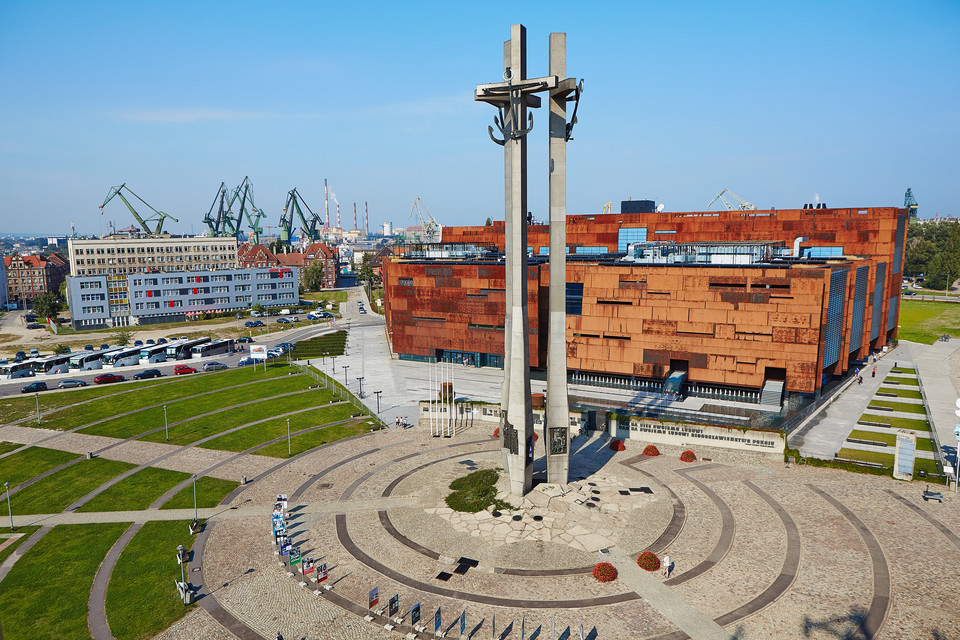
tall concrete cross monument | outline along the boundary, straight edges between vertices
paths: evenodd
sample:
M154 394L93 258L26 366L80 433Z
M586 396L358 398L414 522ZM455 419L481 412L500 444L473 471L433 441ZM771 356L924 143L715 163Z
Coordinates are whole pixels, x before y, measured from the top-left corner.
M512 25L510 40L504 44L504 82L478 85L474 99L497 106L499 114L494 120L500 137L495 136L493 127L489 128L490 137L504 148L505 178L505 259L506 303L504 361L504 384L502 392L501 425L503 461L509 477L511 493L522 496L531 489L534 440L530 391L527 292L527 224L526 217L527 187L526 136L533 127L533 116L527 113L527 107L538 108L541 102L536 93L557 90L560 84L556 75L530 79L526 78L526 33L523 25ZM563 457L562 474L566 480L568 453L564 437L562 450L553 455ZM564 363L562 396L566 400L566 376ZM565 292L565 273L559 279ZM563 349L565 355L565 327L562 331ZM567 97L574 87L563 93L564 104ZM556 156L565 164L564 152ZM562 34L554 34L562 37L557 41L563 49ZM551 144L551 164L555 160ZM559 255L563 256L566 249L559 249ZM564 143L569 136L565 132ZM564 105L564 126L566 130Z

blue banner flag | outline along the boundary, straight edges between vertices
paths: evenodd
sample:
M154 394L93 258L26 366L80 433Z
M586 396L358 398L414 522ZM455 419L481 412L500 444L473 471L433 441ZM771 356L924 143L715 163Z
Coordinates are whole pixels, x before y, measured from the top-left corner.
M439 631L441 626L441 609L439 606L435 615L435 633Z

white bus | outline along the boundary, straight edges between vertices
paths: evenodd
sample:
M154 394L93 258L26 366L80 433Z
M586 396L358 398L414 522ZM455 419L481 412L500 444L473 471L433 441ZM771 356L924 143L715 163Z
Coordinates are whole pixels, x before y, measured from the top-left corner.
M139 364L140 358L140 347L125 348L105 354L102 359L103 367L114 367L133 366Z
M20 362L11 362L0 366L0 379L13 379L34 376L33 365L35 361L31 359Z
M102 368L102 359L104 355L113 352L124 349L121 347L113 347L105 350L79 352L71 355L69 364L70 370L77 371L98 370Z
M167 345L150 345L140 349L140 364L152 364L166 361L166 349Z
M192 348L211 341L209 337L183 341L179 341L173 344L167 344L166 355L167 360L183 360L190 359L192 355Z
M33 370L35 375L49 375L69 372L70 354L59 354L40 358L33 360Z
M221 339L191 347L191 358L201 358L205 357L232 353L234 346L234 339Z

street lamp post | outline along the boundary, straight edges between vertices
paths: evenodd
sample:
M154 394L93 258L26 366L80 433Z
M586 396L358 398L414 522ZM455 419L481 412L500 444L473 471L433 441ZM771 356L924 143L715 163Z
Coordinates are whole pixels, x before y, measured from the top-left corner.
M37 422L38 426L40 426L41 420L40 416L39 399L39 393L35 393L36 400Z
M342 365L342 367L344 371L344 384L345 388L346 388L348 384L347 377L347 370L349 369L349 365Z
M378 390L374 392L377 398L377 414L378 420L380 417L380 395L382 392L382 390Z
M192 475L193 482L193 486L194 502L195 512L194 521L198 520L197 494L196 487L197 475L195 474Z
M169 440L168 429L167 410L167 406L165 404L163 407L164 414L165 430L165 438L168 442Z
M185 583L185 579L183 565L185 547L182 545L177 545L177 559L180 566L181 574L181 583Z
M292 454L291 450L290 429L290 420L288 417L286 420L287 431L288 447L288 456L289 458Z
M10 497L9 482L5 482L4 484L8 506L8 511L10 519L10 526L12 532L14 527Z
M357 377L357 379L359 383L359 396L361 399L364 397L362 385L364 378L362 375L361 377Z

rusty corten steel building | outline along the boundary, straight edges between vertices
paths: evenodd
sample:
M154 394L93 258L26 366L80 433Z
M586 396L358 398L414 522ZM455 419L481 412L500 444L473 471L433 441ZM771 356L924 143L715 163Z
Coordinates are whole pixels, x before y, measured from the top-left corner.
M868 208L585 215L568 216L567 317L568 368L572 375L601 374L625 380L663 380L670 372L683 371L690 383L759 390L769 381L782 381L788 392L816 393L827 379L844 371L896 337L907 211L895 208ZM495 251L503 251L503 222L487 227L445 227L443 243L493 248L485 257L447 258L400 257L384 263L385 312L393 350L404 359L467 359L476 366L502 366L504 309L504 268ZM627 262L623 259L633 243L662 247L722 243L779 243L777 256L740 264ZM528 227L529 338L532 368L545 367L547 326L548 230L544 224Z

